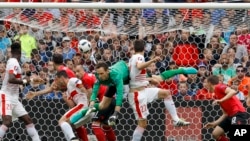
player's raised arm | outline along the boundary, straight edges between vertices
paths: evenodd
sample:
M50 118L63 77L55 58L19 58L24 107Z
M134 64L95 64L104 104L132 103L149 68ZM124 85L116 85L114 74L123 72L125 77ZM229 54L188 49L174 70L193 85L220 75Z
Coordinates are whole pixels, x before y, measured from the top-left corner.
M119 75L117 75L116 79L114 81L116 85L116 106L115 111L120 112L120 109L122 105L124 91L123 86L123 80L121 76Z
M91 96L90 101L90 105L93 106L93 104L94 104L97 97L100 86L99 80L98 82L97 80L93 87Z

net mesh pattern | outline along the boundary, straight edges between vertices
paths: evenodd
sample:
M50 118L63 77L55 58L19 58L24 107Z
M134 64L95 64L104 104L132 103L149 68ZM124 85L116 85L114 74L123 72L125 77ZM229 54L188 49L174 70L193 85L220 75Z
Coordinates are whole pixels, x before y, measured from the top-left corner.
M241 64L244 68L243 72L245 76L250 76L248 69L250 65L248 54L250 50L249 17L250 13L248 9L243 10L227 9L69 9L60 8L56 9L41 9L13 8L13 9L0 9L0 19L2 24L0 27L0 70L1 74L0 81L1 86L4 72L2 70L9 56L10 49L9 48L10 44L16 40L20 40L22 44L22 59L23 77L27 75L38 75L46 80L46 85L37 86L31 85L20 88L20 97L27 110L32 118L39 133L43 140L56 141L64 140L64 136L58 124L60 117L69 109L62 100L62 96L60 92L54 92L38 97L30 101L25 100L25 95L30 91L38 91L44 89L52 83L55 75L55 69L51 60L53 53L63 53L65 65L74 71L75 65L83 65L86 72L90 73L94 71L94 66L97 61L104 61L111 66L120 60L128 61L134 51L133 43L135 39L141 39L145 41L145 59L147 61L159 55L162 60L149 66L147 72L153 74L159 74L167 70L183 67L195 67L198 71L198 75L178 75L168 80L161 83L158 87L171 90L179 116L192 123L186 127L174 127L169 113L165 110L163 102L159 100L149 104L150 115L147 129L143 136L143 140L147 141L151 140L184 141L212 140L212 130L203 129L203 125L216 119L222 114L218 106L211 106L213 95L205 89L206 82L206 78L212 74L220 76L222 82L241 92L237 96L245 104L244 100L248 93L248 85L235 77L241 75L238 70ZM114 127L116 132L118 141L126 141L131 140L133 132L136 127L136 122L132 110L125 99L121 113L121 117L118 125ZM14 121L13 125L6 134L4 141L15 140L30 140L25 130L24 125ZM82 39L86 39L90 41L92 47L91 51L83 54L77 49L78 41ZM92 135L91 126L87 125L89 135Z

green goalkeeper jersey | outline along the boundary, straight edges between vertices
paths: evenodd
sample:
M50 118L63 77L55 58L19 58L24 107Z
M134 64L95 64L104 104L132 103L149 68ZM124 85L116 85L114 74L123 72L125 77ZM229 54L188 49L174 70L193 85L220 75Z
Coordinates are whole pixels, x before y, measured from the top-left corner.
M123 61L118 61L118 62L110 67L109 76L108 80L103 81L99 79L98 75L96 74L97 81L95 83L93 87L92 94L90 100L90 101L94 101L96 100L100 85L113 86L117 87L116 88L116 104L117 106L121 106L122 105L123 95L124 94L123 89L123 85L129 81L129 70L127 64Z

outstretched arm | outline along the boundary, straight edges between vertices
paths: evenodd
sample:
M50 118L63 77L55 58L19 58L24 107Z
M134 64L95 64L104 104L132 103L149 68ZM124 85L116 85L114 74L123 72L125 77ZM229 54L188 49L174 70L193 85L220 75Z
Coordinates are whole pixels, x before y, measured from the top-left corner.
M37 96L38 96L50 93L50 92L54 92L52 91L57 89L57 87L54 82L53 82L51 86L46 88L46 89L40 91L34 92L30 91L26 96L26 98L30 100Z

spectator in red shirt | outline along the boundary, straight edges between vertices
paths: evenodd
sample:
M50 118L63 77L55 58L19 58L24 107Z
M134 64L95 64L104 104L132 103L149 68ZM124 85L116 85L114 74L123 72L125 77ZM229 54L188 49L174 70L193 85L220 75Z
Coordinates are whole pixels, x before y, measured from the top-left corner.
M222 109L223 113L223 114L220 118L212 122L208 122L205 126L207 128L214 128L212 135L217 141L229 141L229 140L225 135L229 130L232 125L247 125L249 116L240 100L236 97L237 92L226 85L221 83L219 85L219 77L214 75L213 75L207 78L208 83L207 87L210 92L214 92L215 99L212 104L219 104Z

